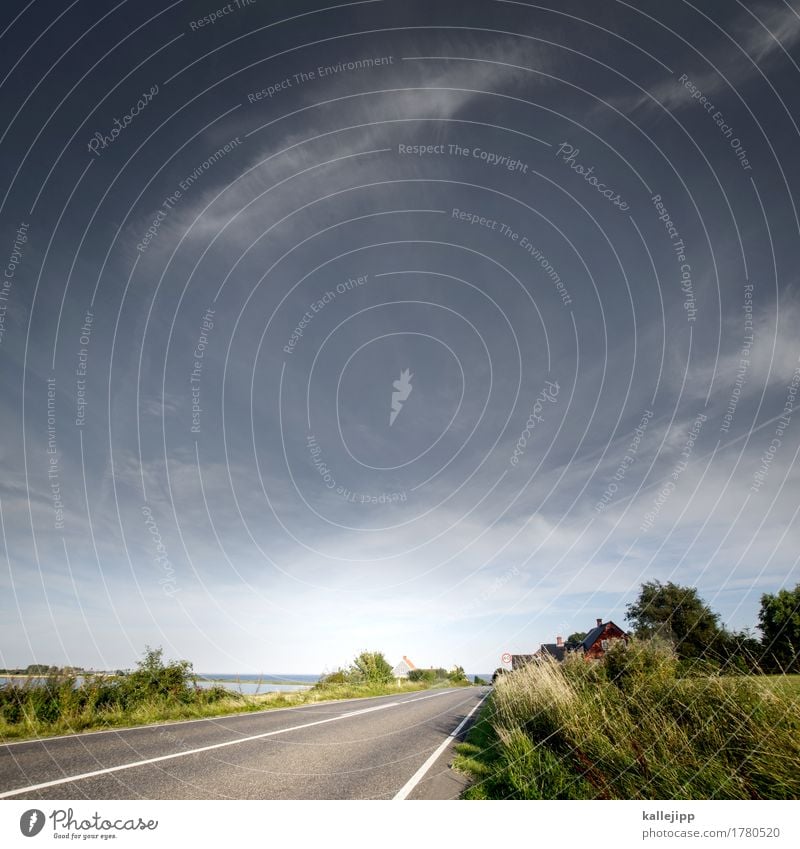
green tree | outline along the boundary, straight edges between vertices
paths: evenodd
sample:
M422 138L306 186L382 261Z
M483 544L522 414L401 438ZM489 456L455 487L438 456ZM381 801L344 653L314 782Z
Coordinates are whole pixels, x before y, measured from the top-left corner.
M762 633L762 641L765 664L773 671L800 673L800 582L793 590L783 589L774 594L764 594L761 598L761 607L759 613L759 628Z
M627 605L626 619L633 625L636 636L643 639L658 637L668 640L673 644L680 659L703 657L714 650L715 645L722 639L724 634L719 624L719 618L699 596L696 588L677 585L672 582L663 583L656 580L642 584L640 593L636 601Z
M761 642L747 629L740 631L730 631L723 628L719 636L708 653L707 658L720 664L722 671L727 674L734 673L742 673L746 674L757 673L761 671L764 651Z
M567 637L567 644L579 644L583 642L587 635L587 632L576 632Z
M363 651L355 658L351 670L351 674L355 680L371 683L385 683L390 682L394 679L392 667L381 652Z

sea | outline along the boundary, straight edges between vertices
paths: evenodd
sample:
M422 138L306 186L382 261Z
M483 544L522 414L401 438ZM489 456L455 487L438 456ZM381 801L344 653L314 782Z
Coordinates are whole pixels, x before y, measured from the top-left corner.
M317 674L296 674L290 673L282 674L242 675L227 673L198 673L198 686L208 687L217 685L249 695L268 692L286 692L307 690L322 677ZM491 681L492 673L471 673L467 675L472 681L476 675L486 681Z
M320 679L320 674L244 674L222 673L198 673L198 685L202 687L222 686L228 689L248 695L270 692L293 692L307 690Z
M291 692L307 690L317 682L320 676L316 674L293 674L283 675L269 674L257 675L222 673L197 673L197 685L206 689L217 685L247 695L252 695L269 692ZM0 679L0 687L9 683L34 685L44 683L45 677L14 676L2 675ZM75 686L80 686L84 680L84 676L76 675Z

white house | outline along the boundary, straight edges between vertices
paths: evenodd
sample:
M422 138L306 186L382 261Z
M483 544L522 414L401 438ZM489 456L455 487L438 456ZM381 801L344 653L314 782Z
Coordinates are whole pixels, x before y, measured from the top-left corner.
M417 669L416 667L410 659L405 656L403 656L402 660L394 667L393 674L396 679L407 679L409 671Z

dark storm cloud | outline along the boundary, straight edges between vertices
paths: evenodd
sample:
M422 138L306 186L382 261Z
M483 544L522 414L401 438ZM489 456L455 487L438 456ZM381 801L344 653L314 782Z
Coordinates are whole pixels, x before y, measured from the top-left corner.
M759 593L793 580L796 548L797 232L797 13L789 3L672 5L574 2L551 9L507 2L259 3L40 4L6 13L1 254L7 273L0 296L3 551L9 562L3 656L12 666L34 660L121 666L148 640L210 668L333 667L367 644L433 662L492 668L503 649L527 650L557 630L581 630L598 615L619 618L641 579L659 576L697 584L733 626L752 625Z

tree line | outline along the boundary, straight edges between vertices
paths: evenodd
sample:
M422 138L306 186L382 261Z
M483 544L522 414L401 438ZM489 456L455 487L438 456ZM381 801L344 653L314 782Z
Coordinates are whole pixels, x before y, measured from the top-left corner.
M701 663L731 671L777 673L800 673L800 582L792 589L782 589L775 593L766 593L761 596L757 627L760 637L751 629L731 630L720 624L720 616L700 597L696 588L654 580L643 584L636 600L626 606L626 617L636 638L662 638L672 644L679 659L691 663Z
M362 651L353 661L349 667L339 669L322 676L319 683L323 685L328 684L386 684L395 681L393 668L381 651ZM461 685L469 682L462 666L455 666L450 672L443 668L419 669L410 670L407 677L409 681L433 684L447 681Z

